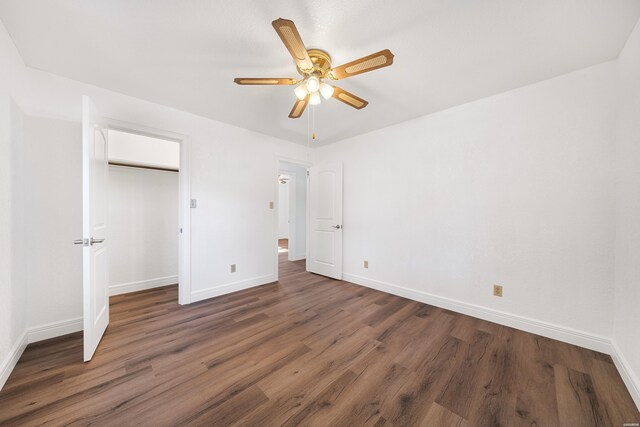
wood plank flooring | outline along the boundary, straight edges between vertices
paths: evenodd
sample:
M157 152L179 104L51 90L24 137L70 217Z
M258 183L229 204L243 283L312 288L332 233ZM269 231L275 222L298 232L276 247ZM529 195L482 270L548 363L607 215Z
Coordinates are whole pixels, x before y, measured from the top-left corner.
M92 362L82 363L82 334L75 334L29 345L0 395L0 425L90 425L121 426L226 425L259 426L615 426L640 421L640 416L609 356L362 287L306 273L303 262L287 262L285 252L281 256L279 283L262 286L182 307L178 305L176 285L111 298L111 322Z

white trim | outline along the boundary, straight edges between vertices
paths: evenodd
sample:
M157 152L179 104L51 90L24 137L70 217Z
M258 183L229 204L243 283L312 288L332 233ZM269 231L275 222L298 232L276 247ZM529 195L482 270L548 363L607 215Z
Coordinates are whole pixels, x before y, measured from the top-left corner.
M180 144L179 199L179 226L183 229L179 236L179 304L183 305L191 303L191 209L190 205L191 201L190 167L191 157L191 142L190 137L184 136Z
M567 327L501 311L431 294L352 274L344 273L343 280L382 291L471 316L547 337L608 354L611 354L611 340L606 337Z
M288 259L290 261L295 261L304 260L306 257L306 253L304 252L300 252L296 254L294 254L291 252L289 252L289 256L290 255Z
M26 332L28 341L28 343L32 343L61 336L72 333L82 331L83 329L83 317L78 317L61 321L53 322L35 327L27 328Z
M27 345L27 334L25 330L15 343L4 360L3 359L2 364L0 367L0 391L4 386L19 360Z
M279 208L280 202L279 197L278 176L280 172L282 162L299 166L307 170L314 164L310 162L278 155L275 155L275 162L274 191L275 208L273 222L273 231L275 248L274 249L274 281L277 281L279 277L278 235L279 227ZM305 259L308 251L309 219L308 221L309 209L309 197L308 176L307 178L306 199L307 203L306 240L305 254L299 257L299 248L294 248L298 252L294 258L291 252L291 223L289 230L289 252L287 256L289 261L293 261ZM290 186L290 192L296 189ZM294 231L294 237L296 236Z
M230 293L249 288L275 282L276 280L275 275L271 274L264 276L243 280L222 285L192 292L191 295L191 301L194 302Z
M633 370L614 338L611 342L611 356L617 369L634 401L637 407L640 409L640 379Z
M292 170L288 184L289 199L288 226L288 245L287 258L289 261L293 261L293 251L297 249L297 242L298 238L297 227L297 173ZM278 209L280 209L280 199L279 197L280 193L278 193ZM280 210L278 210L278 217L280 214ZM287 169L280 169L283 170Z
M160 287L177 284L178 282L178 275L172 275L174 276L169 276L133 282L111 285L109 286L110 296L111 296L140 291Z
M273 222L273 236L274 248L272 249L273 257L273 268L275 280L277 281L279 277L279 241L278 237L279 227L279 206L280 202L279 197L279 183L278 178L280 167L280 158L276 155L275 162L275 175L273 178L273 203L275 203L275 208L273 211L272 224Z

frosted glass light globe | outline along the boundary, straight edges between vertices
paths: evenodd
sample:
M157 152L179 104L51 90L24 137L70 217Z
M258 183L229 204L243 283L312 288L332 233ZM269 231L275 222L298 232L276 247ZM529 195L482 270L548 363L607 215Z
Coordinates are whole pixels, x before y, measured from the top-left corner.
M299 85L294 89L294 92L296 96L300 101L304 100L308 93L305 83L303 83Z
M318 91L320 87L320 82L318 78L314 76L312 76L307 79L306 85L306 89L311 93L314 93Z
M334 88L330 85L325 83L321 83L319 89L319 91L324 98L327 99L331 98L334 91Z
M321 103L321 98L319 93L318 92L314 92L310 94L309 104L312 105L317 105Z

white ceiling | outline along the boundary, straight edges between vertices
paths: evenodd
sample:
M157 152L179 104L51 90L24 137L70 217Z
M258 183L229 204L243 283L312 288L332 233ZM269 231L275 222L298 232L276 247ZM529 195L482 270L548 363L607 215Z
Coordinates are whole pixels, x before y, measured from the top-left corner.
M303 144L307 141L307 115L297 120L286 118L295 100L292 87L236 86L233 77L298 77L292 60L270 23L281 16L295 21L307 48L323 48L331 54L335 66L388 47L396 55L393 66L340 81L338 85L371 102L360 112L332 99L315 108L316 144L328 143L616 58L640 15L640 0L339 0L309 1L295 0L247 1L157 0L0 0L0 16L28 66Z

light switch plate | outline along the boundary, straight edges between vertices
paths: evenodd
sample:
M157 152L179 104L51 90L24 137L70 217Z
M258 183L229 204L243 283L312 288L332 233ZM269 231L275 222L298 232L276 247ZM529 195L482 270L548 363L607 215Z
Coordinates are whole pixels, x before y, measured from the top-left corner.
M369 266L368 260L364 260L364 268L368 268Z
M197 200L195 199L191 199L190 203L190 207L192 208L196 208L197 206Z
M274 209L274 203L275 202L271 201L269 203L269 209Z
M236 271L236 264L231 264L230 271L231 273L235 273Z

